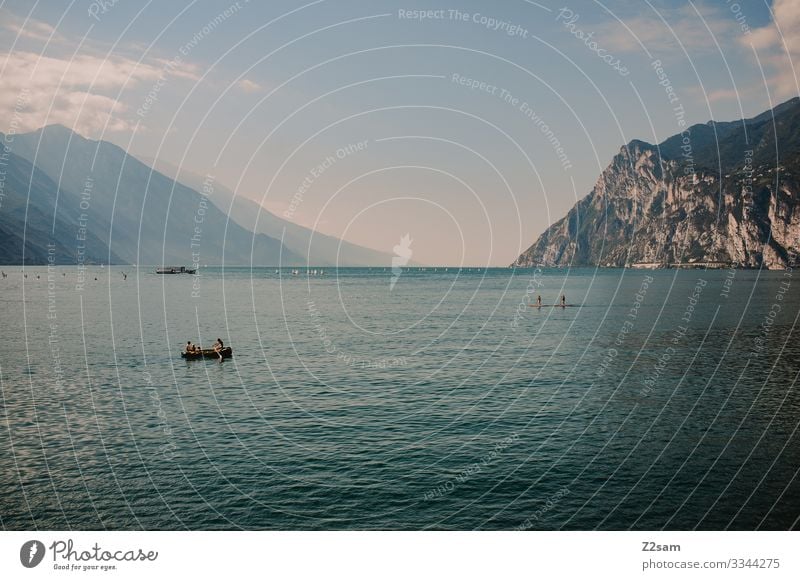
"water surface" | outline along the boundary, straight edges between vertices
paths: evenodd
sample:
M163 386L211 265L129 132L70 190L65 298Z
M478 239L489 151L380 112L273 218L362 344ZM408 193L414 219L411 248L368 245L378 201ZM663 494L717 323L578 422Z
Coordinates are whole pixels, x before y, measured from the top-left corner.
M434 269L404 271L391 290L391 269L326 269L324 276L292 276L289 269L205 268L199 276L156 276L151 268L90 268L82 285L75 268L5 268L8 278L0 279L0 326L7 341L0 356L0 517L6 529L787 529L797 527L800 514L798 428L800 401L796 385L800 354L795 328L800 305L797 281L787 272L713 271ZM235 349L231 361L183 361L178 353L187 339L209 346L218 336ZM564 293L571 308L552 307ZM528 307L541 294L544 308Z

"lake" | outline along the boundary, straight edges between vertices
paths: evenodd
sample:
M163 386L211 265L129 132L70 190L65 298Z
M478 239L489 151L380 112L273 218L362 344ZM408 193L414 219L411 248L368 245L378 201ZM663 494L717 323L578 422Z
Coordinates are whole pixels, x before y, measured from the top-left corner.
M0 359L0 516L5 529L361 529L534 529L786 529L797 527L800 514L800 395L796 387L800 358L796 327L800 306L799 280L790 271L583 269L406 269L397 277L388 269L324 269L324 274L295 276L286 268L203 268L200 275L156 275L151 267L38 268L2 267L0 323L6 341ZM187 339L209 347L218 336L234 349L233 359L184 361L179 354ZM553 307L563 293L570 307ZM544 307L529 307L541 294Z

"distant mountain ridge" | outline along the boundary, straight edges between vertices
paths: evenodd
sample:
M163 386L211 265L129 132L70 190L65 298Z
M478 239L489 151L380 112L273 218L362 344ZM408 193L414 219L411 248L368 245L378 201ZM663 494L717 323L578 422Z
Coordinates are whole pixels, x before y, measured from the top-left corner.
M319 266L387 266L391 264L392 254L381 252L342 240L310 229L281 218L254 201L237 194L218 182L213 183L214 192L209 198L222 212L228 214L231 219L248 230L267 235L282 241L289 250L303 258L307 264ZM198 191L202 190L204 177L169 163L145 157L142 161L174 179Z
M800 248L800 98L795 98L753 118L732 122L711 122L690 127L688 147L682 134L675 135L656 146L636 139L623 147L602 173L591 192L574 206L565 217L550 226L512 265L522 267L538 265L557 266L633 266L664 267L689 264L725 265L732 264L747 267L784 268Z
M272 237L251 232L234 222L201 194L148 167L115 145L104 141L89 140L60 125L51 125L33 132L15 135L10 146L10 153L36 165L36 176L46 175L50 181L39 180L40 186L62 192L58 207L51 210L50 219L58 223L69 220L77 211L85 215L86 230L105 246L106 259L99 261L145 264L161 264L300 265L304 260ZM32 229L27 243L33 248L45 247L47 240ZM8 212L0 211L0 229L17 228ZM32 260L38 253L28 253ZM91 186L87 196L86 187L89 182Z

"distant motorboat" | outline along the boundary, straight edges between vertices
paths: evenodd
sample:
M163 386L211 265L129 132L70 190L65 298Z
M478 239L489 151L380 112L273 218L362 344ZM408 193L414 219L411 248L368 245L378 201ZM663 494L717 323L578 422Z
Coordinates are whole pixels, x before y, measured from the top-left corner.
M187 268L184 266L163 266L156 268L156 274L196 274L196 268Z

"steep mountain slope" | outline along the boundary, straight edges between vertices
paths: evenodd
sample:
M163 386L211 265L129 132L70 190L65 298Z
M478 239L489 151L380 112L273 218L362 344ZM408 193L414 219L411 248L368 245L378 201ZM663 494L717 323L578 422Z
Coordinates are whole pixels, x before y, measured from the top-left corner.
M34 167L26 160L9 152L3 152L3 180L0 201L0 263L11 265L32 264L46 264L50 258L55 264L68 264L117 263L121 260L94 234L83 227L80 204L71 193L59 190L49 177Z
M525 267L535 265L666 266L691 263L737 264L746 267L784 268L800 246L800 101L796 98L754 118L730 123L712 123L690 127L688 143L683 135L676 135L657 146L634 140L622 149L603 172L590 193L570 210L566 217L551 225L513 265Z
M234 192L215 181L213 188L213 194L208 197L219 209L244 228L281 240L287 248L307 261L309 265L340 266L391 266L392 255L354 244L317 232L281 218L265 209L257 203ZM199 191L203 188L204 177L165 162L151 159L141 159L146 163L179 182Z
M224 214L199 193L149 168L117 146L107 142L88 140L62 126L52 125L31 133L15 135L12 147L13 152L33 163L62 189L77 195L89 217L87 221L89 230L110 247L112 252L125 262L147 264L169 263L184 264L194 263L209 264L248 265L300 264L303 260L271 237L250 232L236 223L229 222Z

